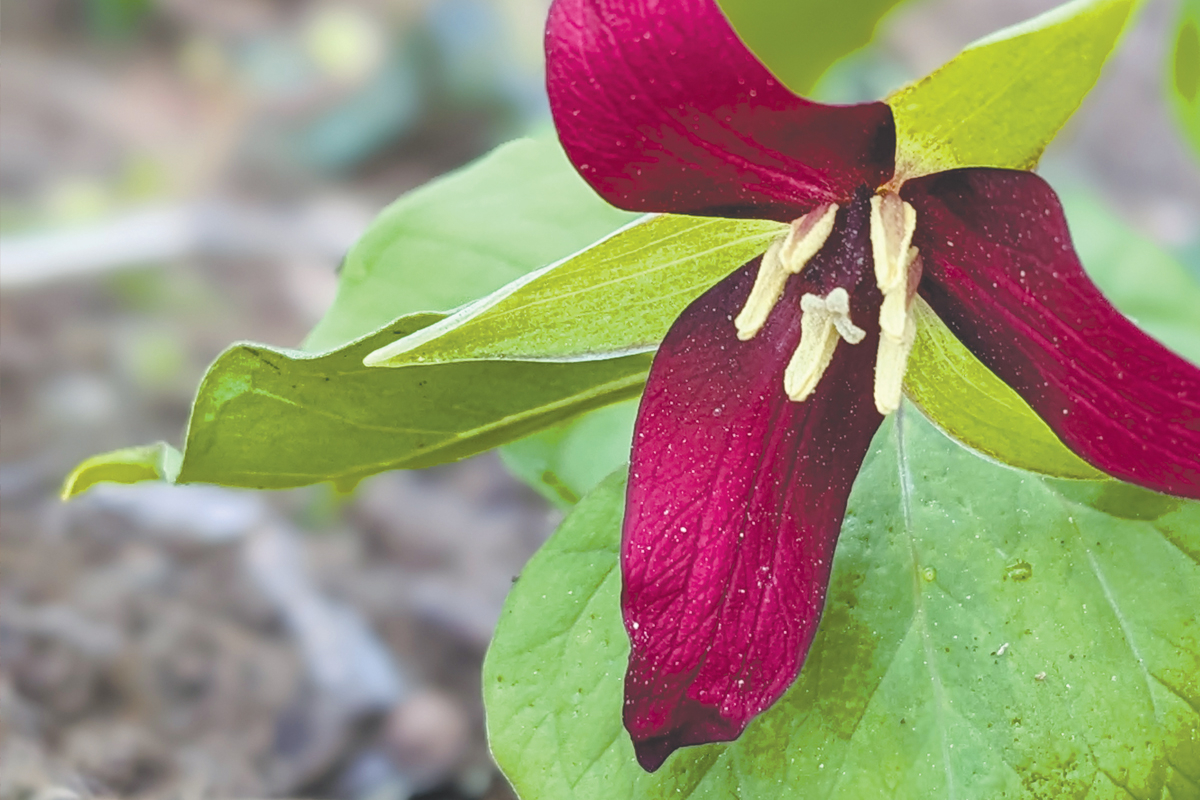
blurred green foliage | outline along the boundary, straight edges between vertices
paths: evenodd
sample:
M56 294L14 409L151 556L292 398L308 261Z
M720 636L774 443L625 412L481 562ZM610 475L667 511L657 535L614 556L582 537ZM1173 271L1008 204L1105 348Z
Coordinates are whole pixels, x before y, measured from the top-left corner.
M121 38L134 33L152 8L152 0L86 0L85 10L88 27L95 35L108 38Z
M1200 158L1200 0L1182 0L1178 23L1173 29L1173 39L1167 69L1167 90L1185 139L1191 146L1193 154Z
M797 93L807 94L834 61L870 43L881 18L903 0L856 0L852 2L829 2L825 0L793 0L789 2L774 0L717 0L744 42L788 88Z

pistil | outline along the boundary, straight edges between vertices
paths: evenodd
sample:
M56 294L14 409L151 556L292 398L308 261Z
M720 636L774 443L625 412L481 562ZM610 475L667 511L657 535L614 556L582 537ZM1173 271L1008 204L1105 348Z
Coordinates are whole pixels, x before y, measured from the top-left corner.
M750 294L742 310L734 320L739 340L746 341L751 339L760 331L783 292L788 277L799 273L810 260L817 254L831 234L839 206L835 204L822 204L793 222L786 235L772 243L763 257Z
M824 297L806 293L801 299L801 340L784 372L784 388L790 399L796 402L804 401L814 391L831 360L840 338L853 345L861 342L866 333L850 320L849 293L839 286Z
M921 266L918 250L911 243L916 224L916 213L913 207L904 201L894 192L889 191L871 198L871 243L877 285L884 297L880 313L880 339L877 355L874 388L874 397L877 409L882 414L887 415L897 410L900 404L903 379L916 334L916 325L908 308L920 278Z

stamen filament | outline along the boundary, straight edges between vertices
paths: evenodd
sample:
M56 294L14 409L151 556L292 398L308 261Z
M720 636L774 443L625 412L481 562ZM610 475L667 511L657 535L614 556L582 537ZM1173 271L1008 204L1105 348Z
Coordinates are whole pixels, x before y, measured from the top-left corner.
M811 395L831 361L840 338L830 316L815 312L806 312L801 321L801 340L784 372L784 390L792 401L801 402Z
M880 338L875 371L874 392L874 399L878 411L885 416L895 412L900 406L904 378L908 359L914 344L917 330L915 321L911 315L906 314L904 329L901 337L896 337L883 333Z
M920 279L921 267L917 248L911 245L916 225L916 210L892 191L871 199L871 243L877 285L883 295L880 313L880 339L875 370L874 397L877 410L886 416L899 408L907 362L916 334L916 324L909 312L910 302Z
M877 195L871 198L871 238L874 267L878 287L885 295L903 286L905 281L910 247L916 224L916 213L914 208L894 193L890 192L883 195Z
M880 316L881 332L899 340L903 335L907 313L917 284L920 278L920 263L917 248L909 247L903 272L903 281L892 290L884 293Z
M785 236L773 242L763 257L750 294L743 308L734 321L739 340L745 341L751 339L760 331L783 292L788 277L799 272L821 249L832 231L839 206L835 204L823 204L794 221Z
M777 239L769 247L762 259L752 289L743 308L734 321L739 341L746 341L753 338L763 326L783 291L789 274L779 257L779 253L784 243L784 239Z

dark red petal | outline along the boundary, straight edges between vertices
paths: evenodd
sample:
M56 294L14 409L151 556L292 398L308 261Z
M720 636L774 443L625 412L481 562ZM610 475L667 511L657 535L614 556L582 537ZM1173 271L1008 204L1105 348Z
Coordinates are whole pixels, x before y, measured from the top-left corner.
M923 256L924 271L920 293L965 345L1003 380L1015 389L1077 455L1115 477L1162 492L1200 499L1200 371L1153 340L1117 311L1087 277L1074 251L1060 204L1052 189L1035 174L1005 170L967 168L929 176L906 182L901 195L917 209L917 231L913 241Z
M633 648L626 677L624 718L641 765L652 772L679 746L736 739L751 719L777 701L799 673L822 612L834 550L852 484L882 418L874 407L872 388L881 300L870 269L851 300L854 319L869 335L857 346L841 342L815 393L801 404L790 401L783 391L783 371L799 340L801 294L818 290L804 274L793 278L764 328L748 343L737 340L732 320L746 299L758 266L752 261L695 301L673 325L654 360L636 427L622 545L623 611ZM864 211L854 246L828 247L814 261L829 258L832 250L860 262L868 254Z
M843 202L860 185L878 186L891 178L894 169L895 131L889 106L879 102L847 107L824 106L799 98L779 84L742 44L713 0L554 0L546 30L547 84L554 120L567 153L584 178L609 202L628 210L790 220L820 202Z

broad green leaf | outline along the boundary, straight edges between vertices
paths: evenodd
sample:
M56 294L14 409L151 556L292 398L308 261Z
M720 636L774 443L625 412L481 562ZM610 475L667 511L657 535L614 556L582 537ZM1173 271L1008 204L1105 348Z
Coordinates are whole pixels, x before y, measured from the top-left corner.
M1138 0L1075 0L1036 18L981 39L927 77L887 98L897 125L897 174L908 178L958 167L983 166L1030 169L1036 165L1045 147L1072 114L1094 84Z
M519 279L441 321L373 353L367 361L372 366L397 366L494 359L570 361L654 350L674 320L694 298L761 252L787 226L778 222L661 215L630 226L578 254Z
M783 84L797 94L807 94L818 79L835 60L870 43L881 18L901 0L858 0L853 3L831 3L826 0L794 0L784 3L773 0L718 0L720 6L743 41Z
M1188 141L1196 155L1200 157L1200 0L1181 0L1180 16L1173 32L1167 79L1168 94L1182 128L1184 137Z
M637 395L646 377L649 355L578 364L502 363L458 364L390 370L363 367L362 358L384 342L441 318L437 313L406 316L386 330L323 356L246 344L235 345L217 359L202 382L192 412L178 480L257 488L285 488L329 481L347 489L368 475L392 469L425 467L473 455L599 407ZM93 460L88 474L96 475L103 465Z
M754 722L737 742L683 749L652 775L639 769L621 722L622 680L629 649L619 612L618 544L623 492L622 475L612 477L581 502L515 583L484 665L484 687L492 752L523 800L822 798L828 800L978 798L1196 798L1200 792L1200 556L1200 505L1113 483L1065 482L1073 500L1038 478L993 464L957 447L907 408L885 423L851 497L820 630L800 677L780 702ZM1138 500L1133 518L1113 517L1102 510L1115 485Z
M174 482L180 470L182 456L177 449L164 442L149 445L130 447L91 457L78 465L66 478L60 493L64 501L84 492L99 482L133 483L148 480Z
M637 401L627 401L588 413L568 423L545 430L501 448L502 459L514 474L532 486L550 501L562 508L569 508L599 484L601 480L629 460Z
M450 309L484 295L529 272L577 251L634 219L636 215L609 207L575 172L553 135L508 142L477 162L407 193L383 211L347 255L340 272L337 299L306 340L304 349L315 352L339 347L374 331L405 314L432 309Z

